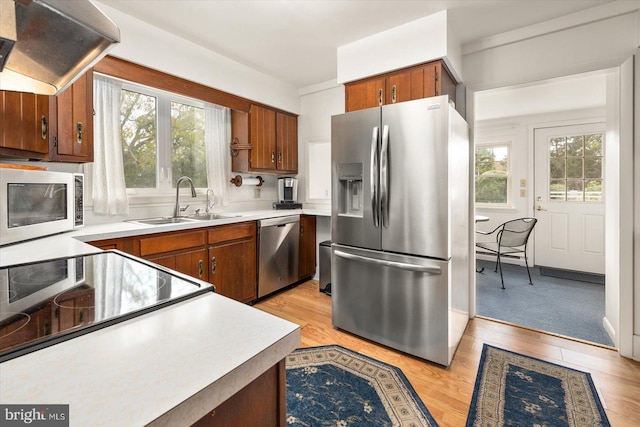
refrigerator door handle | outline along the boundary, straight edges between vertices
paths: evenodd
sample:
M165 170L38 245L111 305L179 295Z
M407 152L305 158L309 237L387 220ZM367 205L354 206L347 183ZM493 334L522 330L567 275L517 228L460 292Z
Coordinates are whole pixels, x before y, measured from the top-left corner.
M381 219L382 225L388 229L389 224L389 196L388 191L389 187L388 154L389 132L389 126L384 124L382 136L382 144L380 156L380 197Z
M377 150L379 135L379 129L376 125L373 130L371 145L371 164L370 171L371 193L371 200L374 226L379 227L379 212L378 201L379 197L378 190L378 150Z
M440 275L442 272L440 266L427 266L412 264L390 261L371 258L349 253L338 250L334 250L334 254L339 257L346 259L364 262L367 263L385 266L410 271L425 273L435 275Z

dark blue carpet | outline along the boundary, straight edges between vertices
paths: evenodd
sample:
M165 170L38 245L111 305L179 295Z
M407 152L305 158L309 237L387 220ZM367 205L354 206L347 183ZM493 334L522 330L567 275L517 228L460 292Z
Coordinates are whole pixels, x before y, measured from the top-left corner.
M286 394L287 414L286 421L288 426L341 427L395 426L418 427L438 426L437 424L400 369L336 345L297 349L286 358Z
M610 425L597 393L590 374L484 344L466 426L601 426Z
M484 273L476 273L476 306L477 314L483 316L549 332L613 347L612 342L602 324L605 313L605 287L599 284L580 282L556 277L542 276L538 268L530 268L533 286L529 285L526 268L511 264L502 264L503 269L505 289L501 289L499 272L494 272L495 262L477 260L477 268L485 268Z

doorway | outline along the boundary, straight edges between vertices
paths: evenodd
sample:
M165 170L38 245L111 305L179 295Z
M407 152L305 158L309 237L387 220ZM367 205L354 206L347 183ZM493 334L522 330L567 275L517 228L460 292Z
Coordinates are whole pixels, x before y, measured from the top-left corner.
M605 123L594 123L581 125L539 128L534 130L534 214L538 221L534 234L534 263L540 267L597 275L605 275L605 230L604 159Z
M607 112L607 70L513 87L476 92L475 104L476 108L475 137L476 144L491 141L511 141L512 155L508 180L511 184L510 202L505 206L498 207L476 206L476 214L490 217L492 222L477 227L487 232L508 219L534 216L539 220L529 245L529 260L539 275L541 266L564 272L579 272L600 275L604 281L605 213L606 196L604 192L604 142ZM521 311L532 318L550 316L543 310L552 306L551 302L529 300ZM602 328L605 309L605 286L599 284L601 295L594 327ZM523 259L506 260L516 275L518 267L524 269ZM482 316L480 299L484 296L476 286L476 313ZM587 288L593 289L593 283L585 282L585 287L575 286L573 292L580 292ZM578 275L569 277L572 286L580 283L583 277ZM567 303L579 300L574 293L566 297ZM601 138L601 145L594 156L595 139ZM517 322L510 322L536 329L541 328ZM510 303L505 302L501 307L512 309ZM493 274L492 264L485 274ZM486 106L490 113L481 112ZM547 277L539 276L541 281L546 281ZM585 147L585 135L589 138ZM577 319L576 323L588 323ZM527 281L521 286L529 286ZM555 311L564 309L556 307Z

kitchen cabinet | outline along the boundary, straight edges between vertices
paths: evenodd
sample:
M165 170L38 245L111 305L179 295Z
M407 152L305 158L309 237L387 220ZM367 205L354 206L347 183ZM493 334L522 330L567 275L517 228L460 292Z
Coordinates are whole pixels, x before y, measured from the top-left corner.
M299 279L311 277L315 276L316 266L316 217L311 215L301 215L300 220L300 233L299 256Z
M134 250L138 249L140 256L148 260L179 272L206 281L208 280L207 268L206 235L206 229L199 229L195 230L170 232L139 237L133 246Z
M208 230L209 280L216 288L217 293L245 303L251 302L257 298L256 255L256 225L254 221L212 227Z
M347 112L376 107L384 104L385 78L373 78L345 84L345 107Z
M50 109L56 105L50 105L50 96L36 95L31 93L8 91L0 91L0 155L43 159L47 157L49 149L50 121Z
M95 288L88 285L83 285L73 288L56 297L55 302L51 304L52 313L51 330L54 332L69 330L83 324L92 323L95 317Z
M276 168L279 172L297 174L298 170L298 140L297 117L293 115L277 112L276 115L276 141L277 161Z
M148 260L160 265L201 280L206 281L208 280L207 266L207 253L206 249L201 249L199 250L181 252L177 254L169 255L165 255L157 257L149 257Z
M37 95L24 92L0 91L0 155L47 160L58 162L70 162L81 163L93 161L93 72L90 70L81 76L67 89L56 96Z
M24 312L30 316L30 320L25 324L25 316L17 315L8 318L0 323L0 350L4 350L19 346L25 342L29 342L46 335L50 332L50 312L52 303L49 302Z
M448 95L454 102L456 95L456 83L443 62L439 60L428 63L345 84L345 107L347 112L389 104L442 95Z
M250 113L232 111L231 117L232 127L232 171L243 173L254 172L284 174L296 174L298 170L297 116L257 105L251 105Z
M253 381L209 413L193 424L193 427L208 427L221 426L250 427L258 425L265 427L276 427L285 425L286 411L286 400L285 361L281 360Z
M93 162L93 118L94 114L93 101L93 70L89 71L81 76L68 88L56 96L56 121L57 129L51 140L50 151L50 160L60 162Z
M87 242L94 246L103 250L110 250L115 249L133 255L139 255L139 251L136 250L136 239L133 237L125 237L121 238L107 239L96 241Z

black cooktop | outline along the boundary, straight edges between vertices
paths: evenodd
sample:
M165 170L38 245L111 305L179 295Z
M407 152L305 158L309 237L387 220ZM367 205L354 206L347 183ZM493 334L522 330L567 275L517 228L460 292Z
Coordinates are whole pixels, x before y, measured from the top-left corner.
M194 281L165 268L116 251L107 251L94 254L0 267L0 363L7 360L146 313L204 293L214 291L215 287Z

